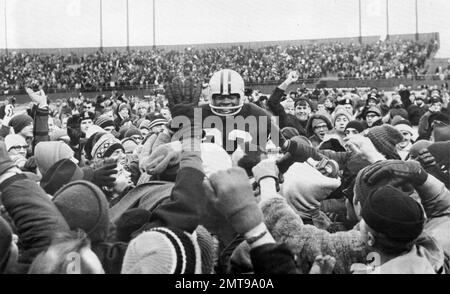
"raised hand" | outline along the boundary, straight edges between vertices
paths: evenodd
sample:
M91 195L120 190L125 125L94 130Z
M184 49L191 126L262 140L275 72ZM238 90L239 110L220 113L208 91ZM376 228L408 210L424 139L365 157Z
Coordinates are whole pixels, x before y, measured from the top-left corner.
M238 234L245 234L263 222L263 215L257 203L246 173L242 168L234 168L224 171L220 171L211 175L209 179L205 178L203 185L206 197L216 210L224 216Z
M184 115L188 116L192 113L192 108L197 107L198 105L202 90L202 86L201 82L193 77L189 76L185 78L176 77L170 82L165 85L165 95L169 102L168 105L173 118L179 115Z
M26 91L28 95L29 95L33 102L37 103L40 107L45 106L47 106L47 97L45 93L42 89L38 91L34 92L31 88L26 88Z

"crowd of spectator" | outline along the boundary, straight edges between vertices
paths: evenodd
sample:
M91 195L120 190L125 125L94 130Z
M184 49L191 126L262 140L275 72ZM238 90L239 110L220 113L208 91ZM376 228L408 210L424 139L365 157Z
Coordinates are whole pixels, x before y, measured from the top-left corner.
M237 46L227 48L201 49L187 48L183 51L167 51L163 49L123 52L103 52L99 51L90 54L78 55L74 53L66 54L34 54L22 52L12 52L0 56L0 89L5 90L21 90L32 84L38 84L44 89L93 91L108 88L146 88L169 81L188 63L189 68L207 80L215 71L225 68L236 68L247 83L276 83L291 70L299 72L301 80L314 79L325 77L333 77L341 79L373 79L410 78L427 73L426 62L439 47L438 42L434 40L429 42L401 40L387 40L372 44L316 43L283 48L279 46L268 46L256 49Z

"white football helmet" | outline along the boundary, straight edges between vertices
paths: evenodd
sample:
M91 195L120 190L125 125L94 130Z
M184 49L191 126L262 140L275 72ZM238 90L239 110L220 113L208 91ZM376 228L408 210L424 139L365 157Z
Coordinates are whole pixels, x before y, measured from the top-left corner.
M233 70L229 69L224 69L214 73L210 80L209 85L209 104L212 112L217 115L222 116L229 116L238 114L242 108L244 103L244 91L245 87L244 85L244 81L240 74ZM239 98L239 104L235 106L218 106L214 105L213 95L237 95Z

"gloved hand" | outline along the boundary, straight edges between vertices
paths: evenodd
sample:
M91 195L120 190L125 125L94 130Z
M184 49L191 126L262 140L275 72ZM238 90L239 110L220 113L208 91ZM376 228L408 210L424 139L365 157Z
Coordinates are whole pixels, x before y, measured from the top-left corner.
M193 108L198 106L198 104L202 89L202 85L200 81L192 77L188 77L185 79L179 77L175 77L172 81L164 85L165 91L165 95L168 100L169 104L169 108L173 117L181 115L191 118L193 117Z
M367 169L366 173L362 179L370 185L374 185L383 179L388 178L399 178L399 179L410 183L416 186L420 186L424 184L428 178L428 174L418 161L414 161L389 160L387 161L381 161L374 164Z
M308 142L305 137L300 136L296 136L288 140L287 140L283 149L285 151L290 153L292 157L295 162L305 162L309 157L305 151L305 148L312 147Z
M157 175L163 172L169 167L173 166L179 163L181 159L181 146L180 142L170 142L172 143L164 144L159 146L147 157L143 158L143 160L140 164L140 169L145 172L151 175Z
M436 165L437 164L435 159L433 155L430 153L428 149L424 149L419 152L418 160L424 168L429 168Z
M385 160L385 158L376 148L370 139L360 134L359 134L352 137L346 141L345 146L349 149L355 154L359 155L364 159L372 163L374 163L380 160Z
M118 173L117 168L117 163L113 163L104 166L100 168L94 170L93 175L92 182L99 187L105 187L103 186L110 187L108 188L114 187L116 179L113 175Z
M0 175L1 175L10 169L14 167L14 165L12 161L9 156L8 152L7 152L5 143L2 141L0 141Z
M220 171L211 175L209 179L205 178L203 185L207 199L215 208L219 212L223 215L237 233L242 235L251 230L263 222L263 214L256 201L246 173L242 168L234 168L224 171Z
M279 173L278 168L274 160L266 159L260 162L255 166L252 168L252 172L256 182L259 186L259 182L263 179L268 177L272 178L276 181L277 185L279 181L278 176Z
M32 100L33 102L37 103L40 107L47 105L47 97L44 91L41 88L40 90L35 92L31 89L30 88L26 88L26 91L29 96Z
M311 210L319 208L321 201L325 199L340 186L341 182L340 180L327 177L321 174L318 170L307 163L295 163L284 176L283 195L292 205L298 212L305 213L310 213Z

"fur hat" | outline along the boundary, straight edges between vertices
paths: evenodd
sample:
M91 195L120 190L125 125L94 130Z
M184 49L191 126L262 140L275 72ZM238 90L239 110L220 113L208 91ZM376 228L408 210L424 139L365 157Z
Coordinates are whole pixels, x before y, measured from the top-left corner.
M53 199L53 202L64 217L71 230L81 229L87 233L92 242L98 242L105 241L109 230L109 215L108 213L109 205L105 196L101 190L95 184L82 180L69 183L56 192Z
M168 228L158 227L142 233L132 240L129 244L124 257L121 273L124 274L201 274L201 255L199 246L195 237L185 232L175 228Z
M35 150L35 156L38 168L42 175L44 175L52 165L62 159L69 159L74 156L74 152L66 143L59 141L51 141L45 142L45 141L37 144Z

